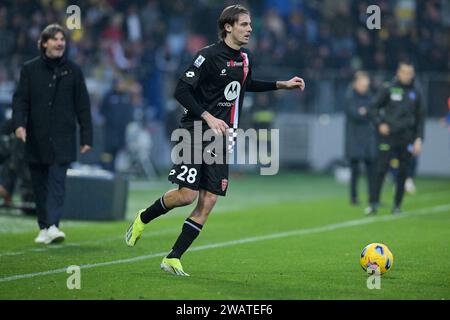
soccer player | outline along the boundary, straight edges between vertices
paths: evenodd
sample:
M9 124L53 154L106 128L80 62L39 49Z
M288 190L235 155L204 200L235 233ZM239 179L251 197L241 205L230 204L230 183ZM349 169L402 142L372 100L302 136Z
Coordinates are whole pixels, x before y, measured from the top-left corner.
M392 213L397 214L401 212L401 208L405 187L405 181L407 177L407 172L412 156L418 156L421 152L424 133L425 107L423 101L423 95L414 78L415 74L414 66L409 62L405 61L399 63L396 76L393 81L383 86L376 97L372 107L372 117L378 129L378 152L374 191L371 197L370 205L365 212L367 214L375 214L379 205L379 199L384 178L389 167L389 161L392 159L393 155L397 155L399 162L398 173L396 179L396 189Z
M252 79L253 56L243 46L248 44L252 32L250 12L241 5L233 5L224 9L219 18L218 23L220 41L200 50L192 63L182 75L176 87L174 96L186 110L180 126L193 134L198 129L212 129L218 137L226 136L230 130L237 128L245 91L258 92L282 89L297 89L304 90L305 84L303 79L295 77L287 81L266 82ZM139 211L134 221L126 232L125 239L128 246L134 246L141 235L146 224L174 208L191 204L198 198L196 206L184 223L181 233L167 256L162 260L161 267L164 271L177 275L187 276L179 260L198 236L216 203L218 196L225 196L228 185L228 165L226 161L206 164L203 159L200 163L186 162L174 165L168 177L169 181L178 184L178 188L167 192L149 207ZM208 143L204 142L200 146L193 143L189 146L192 150L198 150L202 153ZM224 142L221 153L215 150L216 156L224 158L228 152ZM200 127L195 125L201 123Z

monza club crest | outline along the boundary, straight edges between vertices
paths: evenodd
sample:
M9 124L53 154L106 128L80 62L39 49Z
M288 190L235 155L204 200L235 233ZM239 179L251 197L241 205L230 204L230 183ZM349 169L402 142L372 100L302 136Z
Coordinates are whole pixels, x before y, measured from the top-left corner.
M227 188L228 184L228 180L226 179L222 179L221 182L221 187L222 191L225 191Z

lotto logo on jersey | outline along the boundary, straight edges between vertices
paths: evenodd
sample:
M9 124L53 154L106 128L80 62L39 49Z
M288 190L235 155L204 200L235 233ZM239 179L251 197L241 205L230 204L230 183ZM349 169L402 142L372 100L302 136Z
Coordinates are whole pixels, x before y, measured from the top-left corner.
M236 100L239 96L241 88L241 84L237 81L233 81L227 85L224 91L224 95L227 101L232 101Z
M199 55L195 61L194 64L195 67L200 68L200 67L206 59L201 55Z

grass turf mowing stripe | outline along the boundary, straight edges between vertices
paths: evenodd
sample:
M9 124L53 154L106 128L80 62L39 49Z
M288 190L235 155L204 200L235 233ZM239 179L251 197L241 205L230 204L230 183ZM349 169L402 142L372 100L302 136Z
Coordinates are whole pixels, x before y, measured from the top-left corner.
M192 251L199 251L230 246L254 242L281 238L293 236L298 236L331 231L343 228L351 227L380 222L390 221L413 216L427 214L436 213L450 210L450 204L446 204L437 206L408 211L398 215L394 215L374 217L368 217L360 219L346 221L344 222L306 229L301 229L277 233L229 241L194 247L189 250ZM138 256L132 258L82 265L80 267L80 269L86 269L127 263L165 256L168 252L163 252L154 254ZM0 283L41 276L66 272L67 268L60 268L41 272L17 275L0 278Z

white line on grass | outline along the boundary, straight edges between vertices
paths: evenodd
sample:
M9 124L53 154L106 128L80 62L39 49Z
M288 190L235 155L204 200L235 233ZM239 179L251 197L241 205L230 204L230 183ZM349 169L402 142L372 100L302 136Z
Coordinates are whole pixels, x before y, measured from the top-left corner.
M369 217L318 227L305 229L301 229L259 236L240 239L194 247L189 250L192 251L199 251L236 245L260 241L283 238L285 237L305 235L324 232L331 231L343 228L357 226L374 223L394 220L419 215L442 212L450 210L450 204L446 204L437 206L419 209L402 213L398 215L394 215L374 217ZM81 265L79 269L89 269L98 267L115 265L119 264L130 263L143 260L165 256L168 252L162 252L148 255L144 255L126 259L122 259L91 264ZM16 275L0 278L0 283L41 276L66 272L67 268L57 269L34 273Z
M1 254L0 255L1 256L14 256L24 254L25 252L20 251L18 252L8 252Z

